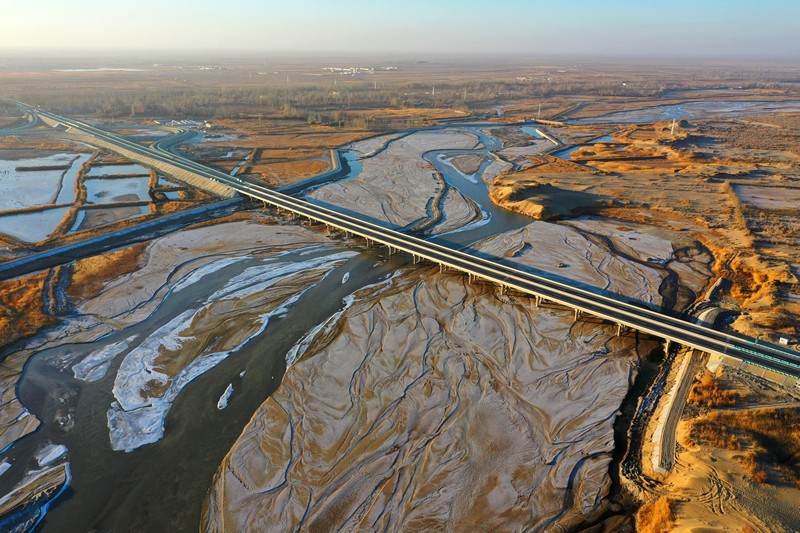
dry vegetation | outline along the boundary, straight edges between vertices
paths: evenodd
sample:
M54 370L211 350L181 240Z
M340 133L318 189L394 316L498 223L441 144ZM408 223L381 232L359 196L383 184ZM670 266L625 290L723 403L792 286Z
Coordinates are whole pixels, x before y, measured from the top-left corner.
M800 159L779 150L800 120L794 115L782 115L756 132L769 151L744 150L720 140L729 127L742 129L741 121L679 122L673 135L670 122L621 126L611 133L614 141L580 145L567 162L548 156L533 157L526 169L495 178L493 199L508 208L534 215L542 208L529 205L523 210L518 197L535 196L535 189L544 185L594 196L600 201L594 204L594 211L604 216L663 226L683 232L707 246L715 256L717 274L731 280L730 299L725 305L741 314L732 326L735 330L752 335L760 334L776 343L778 336L800 337L800 284L790 265L800 265L800 206L775 208L758 206L742 200L737 188L745 184L769 198L788 198L800 191ZM559 126L550 131L567 142L584 143L594 131L586 127Z
M695 382L690 392L688 399L688 404L707 408L722 407L736 405L740 399L738 392L723 389L716 377L709 370L705 369L701 376Z
M744 453L736 456L752 481L759 483L786 483L800 488L800 409L795 408L777 409L766 408L737 411L714 411L694 421L690 431L689 437L693 443Z
M671 531L675 524L675 517L672 509L674 504L673 500L666 496L661 496L655 501L645 503L638 511L636 515L636 530L640 533L665 533Z
M36 274L0 282L0 346L5 346L25 337L32 335L42 328L54 324L55 320L44 311L44 295L46 291L45 284L48 277L48 271Z
M144 243L77 261L73 266L71 282L68 288L67 292L71 299L76 303L89 299L97 295L102 289L106 282L128 273L135 271L139 268L141 257L148 246Z

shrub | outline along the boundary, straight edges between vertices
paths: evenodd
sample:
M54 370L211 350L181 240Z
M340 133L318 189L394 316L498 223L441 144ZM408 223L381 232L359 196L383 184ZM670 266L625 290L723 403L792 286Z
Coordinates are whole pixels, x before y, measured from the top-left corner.
M647 502L640 508L636 515L636 528L639 533L664 533L672 530L675 524L675 517L673 511L673 500L666 496L662 496L653 502Z
M711 372L706 369L700 379L693 386L688 399L689 404L710 408L735 405L739 399L739 395L736 392L724 390Z

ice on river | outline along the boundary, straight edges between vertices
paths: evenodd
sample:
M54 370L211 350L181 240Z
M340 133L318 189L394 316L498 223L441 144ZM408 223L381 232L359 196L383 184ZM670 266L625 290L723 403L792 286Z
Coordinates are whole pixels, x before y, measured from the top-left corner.
M66 454L67 450L66 446L53 444L46 444L36 455L35 458L40 467L48 465Z
M90 382L98 381L104 377L114 357L126 350L135 338L135 336L131 336L124 340L119 342L107 345L91 353L78 363L72 367L75 378L83 381Z
M217 410L221 410L225 409L228 405L229 401L234 389L233 384L229 384L223 393L220 397L217 403Z
M193 271L184 277L173 287L172 292L176 293L196 283L206 276L216 272L230 265L246 260L248 256L236 256L223 258L205 265Z
M200 354L170 376L159 360L163 351L172 352L184 351L196 341L197 331L214 325L203 322L215 314L212 307L223 301L240 302L249 296L266 291L282 280L323 269L328 273L356 254L355 252L341 252L308 259L304 261L270 263L244 269L242 273L231 278L223 287L216 291L197 309L189 309L174 317L151 334L124 357L116 376L113 388L115 399L107 413L107 418L112 449L130 451L144 445L158 441L164 434L164 421L174 400L185 386L197 377L211 369L264 331L272 318L283 315L310 289L320 282L303 285L284 301L277 303L275 308L257 315L258 327L230 349ZM202 346L194 346L200 350L212 349Z

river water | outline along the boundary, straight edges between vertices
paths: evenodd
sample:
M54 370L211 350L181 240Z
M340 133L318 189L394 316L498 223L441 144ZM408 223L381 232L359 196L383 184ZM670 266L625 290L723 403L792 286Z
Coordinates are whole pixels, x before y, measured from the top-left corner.
M71 486L46 515L42 531L134 530L140 531L197 529L201 503L215 470L255 410L279 384L285 367L285 353L309 330L342 308L342 299L360 286L377 282L407 263L404 258L384 258L375 250L362 250L304 295L284 315L273 318L265 330L219 364L194 380L179 394L167 416L165 438L127 453L111 450L106 417L109 406L114 400L111 388L122 357L117 357L103 379L89 383L75 379L63 360L79 360L88 353L133 336L146 337L186 309L195 306L248 268L258 264L259 259L248 259L207 276L192 289L170 294L149 318L93 343L63 346L39 352L29 361L19 386L20 401L43 422L39 430L16 443L8 453L15 463L13 469L0 478L4 491L22 469L33 466L33 456L47 441L67 445L72 476ZM315 256L304 250L282 255L281 261L306 261ZM219 410L216 402L230 383L235 390L226 409ZM66 432L55 419L71 414L74 425ZM358 283L341 283L345 275Z
M358 253L295 301L285 314L272 318L264 331L253 337L233 354L189 383L178 395L166 416L164 438L126 453L112 450L107 422L109 407L115 400L112 390L123 356L116 356L104 377L92 383L74 378L71 365L100 349L134 337L140 343L187 309L192 309L245 270L258 264L263 258L247 257L208 275L187 290L170 292L148 319L87 344L69 344L40 351L28 361L17 389L21 402L43 423L38 430L14 444L5 454L14 466L0 478L0 492L8 492L27 470L36 468L35 454L49 443L66 445L72 476L69 487L49 509L40 527L42 531L130 530L189 530L197 528L201 504L216 469L252 415L279 384L285 369L285 354L307 332L339 310L345 297L362 287L378 282L409 263L406 257L388 257L382 249L367 249L352 241L344 245ZM436 239L462 248L480 239L528 224L531 220L493 205L481 175L493 160L489 152L501 148L501 142L474 125L464 129L480 138L480 145L473 150L434 150L424 155L450 185L475 202L484 214L482 220ZM462 154L480 154L487 158L475 175L465 176L446 160ZM304 261L326 252L297 251L280 255L280 262ZM355 152L344 153L348 166L344 179L355 177L362 168ZM218 399L231 384L234 389L226 409L218 409Z

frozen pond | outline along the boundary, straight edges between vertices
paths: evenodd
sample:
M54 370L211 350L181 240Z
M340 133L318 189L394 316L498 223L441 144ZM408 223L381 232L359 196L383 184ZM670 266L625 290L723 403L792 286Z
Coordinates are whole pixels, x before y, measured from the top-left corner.
M521 126L520 129L525 133L531 136L531 137L542 138L542 135L538 132L536 127L534 126Z
M70 233L89 229L148 214L150 210L148 205L141 206L129 206L102 208L80 209L77 214L75 222L69 232Z
M735 192L743 202L757 207L761 209L797 209L800 205L800 190L781 187L764 187L741 185L735 185Z
M62 153L45 157L14 160L0 160L0 211L21 209L33 206L55 203L72 203L75 198L75 180L80 167L90 156L86 154L70 154ZM69 169L16 171L17 167L33 167L64 166L71 165Z
M134 174L145 175L149 175L149 170L140 165L134 164L125 164L123 165L105 165L93 166L86 175L87 177L110 176L129 175Z
M552 153L553 156L563 159L567 160L571 160L573 153L579 149L585 146L590 146L594 144L601 143L609 143L613 142L613 137L606 135L593 140L588 143L576 145L562 150L557 151Z
M88 179L84 181L87 191L87 202L92 203L107 203L137 201L149 201L149 178L145 177L139 178L122 178L105 180L101 179Z
M38 242L47 238L56 228L70 209L70 207L62 207L28 213L0 216L0 232L7 234L21 240L28 242Z
M708 118L729 118L753 114L781 112L800 112L800 101L773 102L757 101L742 102L730 101L720 102L695 102L667 105L654 106L634 110L617 112L599 116L566 120L567 124L633 123L669 120Z

